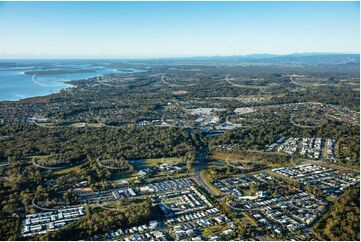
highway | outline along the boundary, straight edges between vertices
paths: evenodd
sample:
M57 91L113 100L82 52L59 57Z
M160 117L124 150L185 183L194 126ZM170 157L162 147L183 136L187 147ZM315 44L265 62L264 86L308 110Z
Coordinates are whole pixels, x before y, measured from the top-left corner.
M206 180L201 172L203 167L204 166L206 162L206 158L208 154L208 147L201 147L197 152L196 162L195 171L195 180L198 184L200 186L206 190L209 194L216 195L208 186Z

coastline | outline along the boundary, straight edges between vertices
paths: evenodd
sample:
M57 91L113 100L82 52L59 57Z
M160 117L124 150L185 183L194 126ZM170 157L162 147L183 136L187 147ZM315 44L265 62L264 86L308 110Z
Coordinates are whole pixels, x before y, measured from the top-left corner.
M0 103L9 103L26 101L33 98L40 98L48 96L53 94L57 94L65 90L77 87L76 82L90 79L98 76L102 76L112 74L122 74L143 72L147 70L142 70L130 68L126 71L118 69L113 69L103 72L88 72L84 72L70 73L55 75L29 75L24 72L18 73L22 75L21 81L15 80L20 83L17 87L16 85L10 87L9 91L5 89L1 90L0 88ZM22 94L13 94L17 92L10 88L17 88L22 91ZM46 79L46 83L41 82L42 79ZM7 94L13 92L12 96ZM71 77L67 75L76 75ZM4 80L7 78L6 76L2 79ZM1 86L1 79L0 84Z
M75 86L74 82L81 80L79 79L77 80L71 80L59 81L59 84L64 85L61 87L52 87L55 89L49 90L44 90L43 94L39 93L32 95L28 95L25 97L20 97L16 99L1 99L1 96L0 99L0 104L3 103L9 103L20 102L35 98L40 98L52 95L53 94L57 94L68 89L75 88L76 88L76 84Z
M61 93L62 91L66 91L70 89L76 88L77 86L73 83L71 84L66 82L75 82L79 80L68 80L70 81L65 81L62 83L66 83L68 86L60 88L59 89L55 91L49 92L43 94L31 96L21 98L12 100L1 100L0 98L0 104L9 103L20 103L25 102L32 101L36 99L46 98L49 96Z

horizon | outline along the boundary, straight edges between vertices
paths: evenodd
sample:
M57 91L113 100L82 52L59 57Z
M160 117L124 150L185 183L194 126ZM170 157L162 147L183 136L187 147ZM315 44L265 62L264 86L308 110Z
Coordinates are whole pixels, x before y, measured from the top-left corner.
M290 53L282 54L260 53L255 53L240 55L242 54L228 55L208 55L190 56L192 55L186 56L157 56L141 57L143 56L137 57L128 57L106 56L101 56L95 57L89 56L63 56L55 57L57 56L49 57L44 56L40 57L24 57L4 58L0 57L0 61L13 60L142 60L165 59L175 59L198 58L213 58L236 57L249 57L251 58L256 56L269 55L269 57L264 57L264 59L269 58L277 57L294 56L301 55L306 56L329 55L360 55L360 53L335 52L334 52L294 52Z
M180 58L211 56L240 56L256 54L264 54L285 55L293 53L359 53L360 34L359 11L359 2L154 2L10 2L0 2L0 27L4 35L0 41L0 59L57 59L62 58L71 59L108 58L135 59Z

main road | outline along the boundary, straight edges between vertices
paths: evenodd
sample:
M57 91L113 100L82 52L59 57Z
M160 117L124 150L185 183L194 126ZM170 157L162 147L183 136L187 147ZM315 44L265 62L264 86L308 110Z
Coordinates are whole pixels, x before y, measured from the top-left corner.
M201 147L197 152L195 171L195 176L196 182L210 194L215 195L217 195L212 189L208 187L206 180L201 171L206 162L206 158L208 154L208 147L204 146L205 147Z

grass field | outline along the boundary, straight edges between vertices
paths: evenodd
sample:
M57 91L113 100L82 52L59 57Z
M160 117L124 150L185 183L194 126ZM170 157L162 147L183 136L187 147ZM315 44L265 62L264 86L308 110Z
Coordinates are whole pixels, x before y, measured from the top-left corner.
M41 123L37 123L38 126L42 127L46 127L50 128L55 127L54 123L48 122L49 123L42 122Z
M164 109L174 109L178 107L174 105L166 105L168 106L163 106Z
M174 164L178 163L183 160L183 157L171 157L167 158L160 158L148 159L136 160L132 160L129 162L133 165L134 169L139 170L149 167L154 166L158 166L164 163L169 164Z
M224 163L224 165L231 164L235 166L241 166L246 169L252 169L256 165L263 165L272 168L278 167L291 164L282 158L287 154L277 153L275 154L270 152L266 153L261 152L257 151L248 151L243 154L239 154L228 152L216 151L212 152L208 159L209 163L208 167L221 167L222 163ZM277 155L279 158L279 162L271 163L263 159L262 155L268 155L266 154L273 155Z
M221 193L219 189L213 185L211 181L209 172L206 170L202 170L201 173L201 177L203 177L203 180L206 184L208 188L214 192L217 196L221 195Z
M63 175L72 173L76 173L76 174L80 173L82 164L81 165L73 166L75 167L70 167L62 169L56 170L52 173L55 175Z
M30 158L35 158L33 159L41 160L48 159L52 157L52 155L38 155L36 156L30 156Z
M222 234L222 232L226 230L231 228L231 226L229 225L214 225L203 229L203 231L206 235L210 236L211 235L217 235Z
M212 160L223 161L231 160L236 161L246 161L248 160L244 157L237 154L236 154L229 152L225 152L215 151L217 152L212 152L212 153L209 158Z
M57 175L61 175L73 173L77 174L81 172L82 167L86 166L89 163L87 162L77 165L69 166L68 164L68 167L61 169L53 171L53 174Z
M211 160L207 162L207 166L210 167L222 167L226 165L226 162L219 160Z
M111 180L114 182L118 182L126 180L129 181L133 179L133 180L137 178L138 176L136 172L119 172L117 173L113 175L112 174Z
M88 127L97 128L103 127L103 124L101 123L73 123L68 126L70 127L74 127L78 128L85 127L87 125Z

